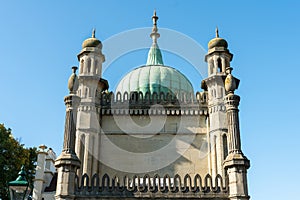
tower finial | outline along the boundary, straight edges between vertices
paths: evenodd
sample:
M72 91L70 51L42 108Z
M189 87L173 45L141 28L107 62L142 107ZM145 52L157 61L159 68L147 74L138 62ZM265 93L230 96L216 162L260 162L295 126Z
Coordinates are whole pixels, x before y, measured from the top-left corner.
M95 38L95 34L96 30L94 27L92 33L92 38Z
M219 31L217 26L215 31L216 33L216 38L219 38Z
M154 10L154 13L152 17L153 23L153 27L152 31L153 33L157 33L157 22L158 18L156 14L156 10Z
M156 14L156 10L155 9L152 17L153 23L152 33L151 31L150 37L152 38L153 42L151 47L149 51L146 65L163 65L163 62L161 52L158 46L157 41L157 40L160 36L160 34L158 32L157 26L157 22L158 18Z

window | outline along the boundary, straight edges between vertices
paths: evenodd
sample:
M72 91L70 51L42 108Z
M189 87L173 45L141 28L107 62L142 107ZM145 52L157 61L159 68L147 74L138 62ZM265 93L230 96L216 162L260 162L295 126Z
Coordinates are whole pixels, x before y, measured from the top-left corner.
M222 63L220 58L218 58L217 61L217 66L218 64L217 69L218 67L218 72L222 72Z
M223 150L224 160L225 160L228 154L228 150L227 137L225 133L222 137L223 141Z

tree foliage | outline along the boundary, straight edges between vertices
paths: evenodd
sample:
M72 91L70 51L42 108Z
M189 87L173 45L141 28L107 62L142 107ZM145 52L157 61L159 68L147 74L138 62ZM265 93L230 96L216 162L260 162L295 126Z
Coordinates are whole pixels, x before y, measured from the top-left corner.
M32 184L33 176L34 178L36 160L37 156L37 150L35 147L31 148L25 148L23 143L21 144L20 140L14 138L11 132L11 129L7 128L2 124L0 124L0 199L4 200L9 199L8 182L15 180L18 176L18 172L20 171L22 165L24 165L27 173L27 180Z

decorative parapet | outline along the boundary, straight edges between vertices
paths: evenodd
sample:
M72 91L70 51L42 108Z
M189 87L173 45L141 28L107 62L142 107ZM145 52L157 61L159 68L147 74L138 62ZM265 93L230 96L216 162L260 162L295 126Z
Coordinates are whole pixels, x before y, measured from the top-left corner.
M151 94L147 92L144 96L142 92L124 92L122 95L119 91L116 95L112 92L108 93L104 93L98 94L98 96L101 101L101 105L107 105L113 103L128 103L128 102L132 104L143 104L147 103L150 104L157 103L166 104L191 103L206 104L207 102L207 93L206 91L204 92L197 92L196 95L192 93L176 93L174 94L170 93L164 94L166 93L162 92L159 94L155 92Z
M120 179L119 177L115 176L111 178L106 174L100 177L100 176L96 174L90 178L86 174L81 177L81 181L77 176L75 182L76 186L75 193L76 197L92 197L97 198L122 197L126 198L130 197L139 198L159 198L163 197L174 198L203 198L207 199L216 198L221 198L226 199L228 196L228 183L227 179L223 179L219 174L214 179L210 175L206 175L203 180L199 174L195 175L193 178L188 174L183 177L176 175L172 178L168 175L161 177L158 175L151 177L147 174L142 177L135 175L132 177L125 176Z
M181 93L181 94L160 93L160 95L154 92L153 94L146 93L144 96L142 92L134 92L121 94L119 91L117 94L111 93L104 93L98 94L98 101L96 106L98 112L103 115L110 115L114 114L121 115L162 115L208 115L207 106L207 92L197 92L196 95L192 94ZM163 106L158 107L152 106L158 104Z

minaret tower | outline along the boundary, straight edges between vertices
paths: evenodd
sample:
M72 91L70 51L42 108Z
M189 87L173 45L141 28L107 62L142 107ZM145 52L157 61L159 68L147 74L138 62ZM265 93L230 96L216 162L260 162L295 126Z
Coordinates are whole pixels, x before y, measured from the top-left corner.
M78 88L78 80L76 75L76 71L77 67L73 67L73 73L70 77L68 82L68 86L70 94L64 98L64 100L66 107L66 114L64 136L64 140L63 149L61 155L57 158L55 162L55 166L57 169L58 174L56 192L56 200L69 200L74 199L75 191L75 178L77 169L80 167L80 161L77 156L75 152L76 128L76 114L80 99L75 93Z
M247 200L250 198L248 194L247 177L247 170L250 166L250 162L243 154L241 148L240 132L239 121L238 108L240 100L239 96L234 94L234 92L238 87L240 81L231 75L232 68L228 67L226 70L227 74L228 74L225 80L225 87L227 94L224 99L225 99L226 111L227 115L228 127L228 145L229 153L224 162L224 167L227 172L228 177L229 181L229 198L233 200Z
M95 37L95 28L92 33L92 37L85 40L82 44L82 49L78 56L78 61L80 62L79 83L79 88L77 93L81 100L78 111L77 124L77 131L76 152L82 164L80 171L78 173L79 176L85 173L91 177L94 173L99 173L99 157L100 127L98 114L100 109L97 103L97 93L101 92L109 88L107 82L102 78L102 63L106 60L102 52L102 42Z
M217 174L224 174L223 166L222 164L226 157L228 153L227 146L227 134L228 130L226 117L224 101L223 99L225 95L224 80L226 76L225 69L230 66L230 62L234 56L228 51L228 44L226 40L219 37L219 32L217 27L216 29L216 37L208 43L208 53L205 58L205 60L208 64L208 78L204 79L202 83L202 88L208 91L208 104L209 116L207 121L208 125L209 153L208 166L209 164L209 172L213 177Z

